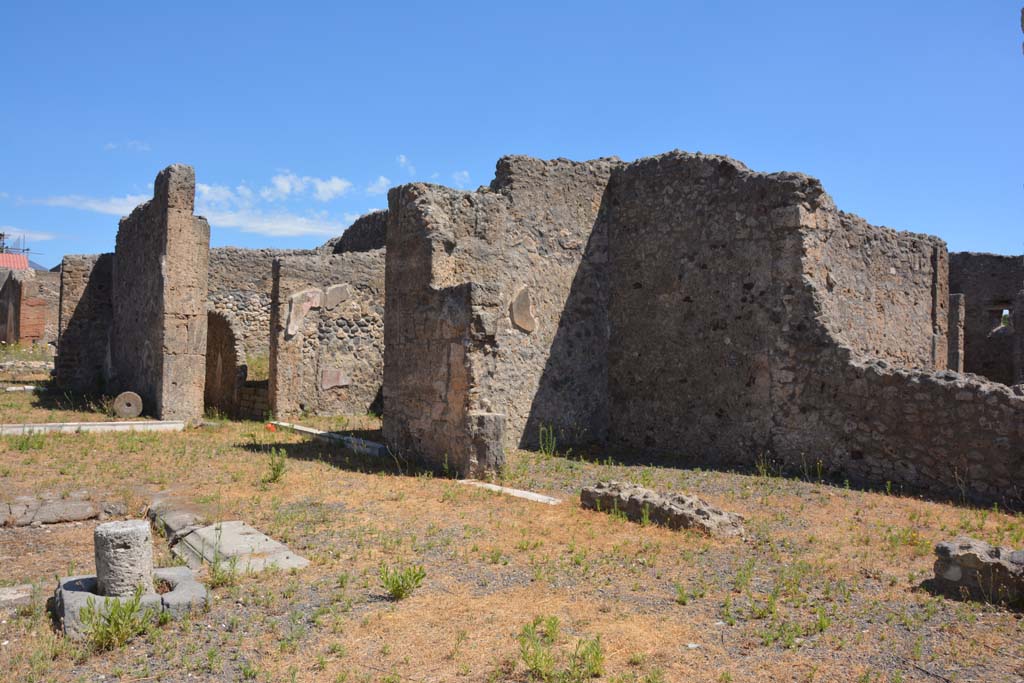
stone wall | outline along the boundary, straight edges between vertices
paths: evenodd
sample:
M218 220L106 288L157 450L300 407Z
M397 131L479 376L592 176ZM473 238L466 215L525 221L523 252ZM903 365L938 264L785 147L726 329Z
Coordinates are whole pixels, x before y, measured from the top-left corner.
M6 271L0 280L0 341L10 344L55 344L58 332L60 276L55 272L30 270Z
M212 248L209 255L209 285L208 302L211 308L226 317L240 333L243 352L239 360L244 365L246 358L269 357L270 314L273 260L280 257L314 253L309 250L246 249L232 247Z
M140 395L148 412L162 419L199 420L203 415L207 318L209 226L205 219L193 215L195 177L191 166L173 165L158 173L154 186L154 198L135 208L129 216L121 220L117 235L113 274L113 333L111 339L114 392L132 390Z
M965 252L958 252L950 255L950 292L965 294L964 347L964 368L966 372L982 375L991 380L1010 385L1015 379L1013 364L1014 335L1012 326L1001 326L1002 310L1013 310L1016 295L1024 286L1024 257Z
M391 448L472 475L500 464L503 447L530 444L532 420L569 433L572 424L608 424L592 432L616 458L667 456L680 462L752 466L762 459L865 483L1013 506L1024 505L1024 399L1005 386L944 369L948 362L949 293L945 244L936 238L879 228L837 210L818 180L796 173L759 174L728 158L675 152L631 163L503 160L492 188L470 193L417 184L393 189L389 195L384 432Z
M384 306L384 250L284 257L274 260L271 302L271 321L269 398L272 411L280 417L306 412L321 415L358 414L380 410L379 395L382 381Z
M941 285L941 241L870 227L837 211L818 181L798 174L758 174L727 158L672 154L637 162L614 176L610 188L611 322L609 382L612 442L622 447L718 464L752 464L759 458L777 459L794 468L822 469L861 483L894 485L956 497L1020 505L1022 494L1016 483L1024 471L1024 399L1002 386L944 370L933 372L924 360L934 337L945 334L947 291ZM913 264L920 272L874 288L870 299L906 316L915 316L922 340L915 348L905 320L867 320L871 308L849 301L844 310L863 314L845 313L830 299L866 272L886 272L885 258L894 265ZM861 245L871 242L893 246L864 261ZM937 345L932 366L943 366ZM865 296L850 286L847 297ZM835 250L834 240L849 246Z
M608 177L619 161L603 160L581 163L566 160L542 161L521 156L500 159L492 186L473 193L424 184L407 185L390 191L387 233L387 298L385 332L384 432L390 447L469 475L499 466L503 447L535 446L541 426L554 428L564 446L603 439L607 422L606 355L606 287L602 265L607 257L606 236L598 221Z
M61 262L58 343L58 351L55 363L55 378L59 386L76 393L92 394L104 391L111 371L110 336L113 325L112 292L114 254L107 254L86 256L65 256Z

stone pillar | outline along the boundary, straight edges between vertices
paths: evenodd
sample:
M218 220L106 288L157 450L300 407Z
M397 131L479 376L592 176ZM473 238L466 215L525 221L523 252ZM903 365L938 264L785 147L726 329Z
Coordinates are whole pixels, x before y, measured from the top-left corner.
M948 369L960 373L964 372L964 336L965 294L951 294L949 298L948 351Z
M98 593L103 596L120 597L130 597L141 584L145 593L153 593L153 555L150 525L147 520L129 520L104 523L96 527L94 534L94 547Z

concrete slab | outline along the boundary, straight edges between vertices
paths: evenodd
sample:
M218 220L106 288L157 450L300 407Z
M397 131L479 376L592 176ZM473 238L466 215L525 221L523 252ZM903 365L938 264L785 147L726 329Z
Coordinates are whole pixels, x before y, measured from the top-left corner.
M555 505L564 502L560 499L529 491L505 487L489 483L471 479L462 479L459 483L473 486L489 490L510 496L550 505Z
M93 432L115 432L138 431L166 432L183 431L186 424L181 421L127 421L123 422L81 422L59 423L21 424L0 424L0 436L24 435L38 433L70 433Z
M7 387L3 390L8 393L27 392L34 392L41 391L40 387L32 385L28 385L24 386L13 386Z
M324 431L292 423L277 421L272 421L270 424L328 442L337 443L357 454L378 457L388 457L388 449L384 444L337 433Z
M309 564L308 560L292 552L288 547L241 521L225 521L196 529L182 538L173 548L174 553L186 560L189 566L198 568L204 563L235 563L235 568L241 572L257 572L272 567L283 569L302 568Z

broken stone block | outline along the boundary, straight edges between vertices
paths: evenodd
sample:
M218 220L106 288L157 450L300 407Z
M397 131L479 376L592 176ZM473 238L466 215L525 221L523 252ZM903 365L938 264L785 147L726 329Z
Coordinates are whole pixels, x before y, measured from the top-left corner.
M118 597L131 597L140 585L146 594L153 592L153 552L150 526L147 520L128 520L99 524L94 531L94 550L97 573L98 593L105 596Z
M187 567L178 567L160 568L154 571L154 578L158 581L166 582L170 586L171 590L161 595L162 608L175 617L180 617L195 609L200 609L207 606L209 599L209 594L207 588L196 580L192 571Z
M67 637L78 641L88 636L89 629L83 618L83 612L91 602L95 609L101 612L109 611L112 602L121 598L99 595L97 578L94 574L59 579L54 598L53 608ZM161 596L152 591L141 596L139 609L150 610L155 616L162 608Z
M699 498L677 493L663 496L649 489L626 482L611 481L584 488L581 492L581 504L585 508L608 512L619 511L635 522L647 519L651 522L674 529L691 528L712 536L741 536L744 532L742 517L736 514L719 510Z
M521 330L527 333L532 333L536 328L536 321L529 289L528 287L522 287L513 299L510 308L510 317L513 324Z
M307 313L314 308L320 308L322 301L322 290L312 288L299 291L293 294L289 298L289 302L286 332L287 336L294 336L301 329L302 323Z
M1024 597L1024 551L992 546L982 541L966 537L960 537L950 541L941 542L935 546L936 559L934 567L936 587L946 594L994 603L1019 603Z
M174 546L173 552L194 567L216 562L231 565L240 572L257 572L272 567L284 570L304 567L310 564L308 560L294 553L286 546L241 521L226 521L197 529L184 537Z

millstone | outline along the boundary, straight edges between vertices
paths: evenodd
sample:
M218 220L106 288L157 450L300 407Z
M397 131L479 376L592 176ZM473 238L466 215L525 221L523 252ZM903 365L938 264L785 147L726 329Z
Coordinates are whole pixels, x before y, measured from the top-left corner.
M123 418L135 418L140 416L142 412L142 401L140 396L134 392L127 391L121 393L115 398L113 406L116 416Z
M142 586L144 593L153 593L153 555L151 531L147 520L128 520L99 524L94 531L94 549L99 595L121 597L131 596L138 586Z

